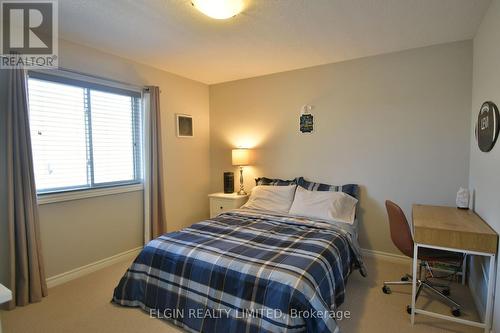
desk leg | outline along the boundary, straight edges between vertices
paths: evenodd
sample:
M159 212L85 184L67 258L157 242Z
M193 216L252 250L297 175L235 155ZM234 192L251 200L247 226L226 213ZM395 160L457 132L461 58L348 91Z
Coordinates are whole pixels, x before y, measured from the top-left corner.
M462 265L462 285L465 285L466 281L467 265L467 254L464 254L464 257Z
M495 255L491 255L489 259L489 273L488 282L486 310L485 319L485 333L490 333L492 322L493 301L495 288L496 272L495 262L496 260Z
M411 323L413 326L414 322L415 315L416 297L416 285L418 277L417 276L418 256L418 246L415 242L414 247L413 263L412 284L412 291L411 312Z

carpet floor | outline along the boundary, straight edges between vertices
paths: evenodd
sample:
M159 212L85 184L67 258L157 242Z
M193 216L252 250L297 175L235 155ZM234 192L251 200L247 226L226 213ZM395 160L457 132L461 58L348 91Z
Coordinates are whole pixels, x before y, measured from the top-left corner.
M2 313L3 333L53 333L66 332L77 333L90 332L94 333L105 332L135 333L148 332L183 332L182 330L162 320L150 318L148 314L138 309L118 307L110 303L113 290L130 262L121 262L83 277L50 289L49 294L42 302ZM481 329L419 315L417 315L415 325L411 326L409 316L406 312L406 305L410 303L411 286L393 287L390 295L383 294L381 290L382 280L397 280L405 273L410 271L410 266L401 264L366 258L369 275L366 279L362 277L355 271L349 279L345 303L341 306L341 310L350 310L351 318L338 321L343 333L368 332L372 333L403 332L419 333L450 332L458 333L467 332L482 332ZM464 306L462 318L477 320L477 316L469 290L455 283L452 287L452 296ZM424 292L418 302L418 307L427 309L449 315L449 309Z

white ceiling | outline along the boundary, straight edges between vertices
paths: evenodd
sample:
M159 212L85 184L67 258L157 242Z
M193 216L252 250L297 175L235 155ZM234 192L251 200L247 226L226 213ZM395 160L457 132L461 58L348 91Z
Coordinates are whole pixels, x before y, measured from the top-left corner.
M61 38L85 45L193 79L210 84L390 52L441 43L469 39L473 37L491 0L247 0L248 6L244 12L228 20L222 21L210 19L193 8L189 0L63 0L59 2Z

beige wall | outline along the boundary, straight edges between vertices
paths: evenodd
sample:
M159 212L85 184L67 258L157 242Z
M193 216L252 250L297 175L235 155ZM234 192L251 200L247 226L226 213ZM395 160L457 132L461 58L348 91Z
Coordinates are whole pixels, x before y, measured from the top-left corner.
M490 7L483 20L474 41L473 82L471 125L469 132L471 139L470 166L470 186L475 194L474 206L477 213L483 218L500 234L500 142L498 142L491 152L487 153L480 152L473 134L475 124L480 107L484 101L494 101L500 108L500 0L493 0ZM500 332L500 272L497 267L496 296L494 319L494 332ZM477 289L482 291L480 298L485 302L484 285L480 269L479 279L474 285Z
M208 216L207 196L209 185L209 90L207 85L187 79L115 56L65 41L60 41L59 66L137 85L159 85L161 90L162 133L165 161L163 172L166 180L166 204L168 231L177 230ZM52 276L142 245L143 234L142 229L143 205L141 191L122 194L42 205L40 211L42 242L48 277ZM177 139L175 135L175 112L194 115L194 138ZM1 257L0 278L5 282L6 275L6 258ZM5 71L0 71L1 94L5 94ZM0 227L6 226L4 215ZM0 242L2 249L6 241L2 238ZM0 235L5 236L4 229L0 229Z
M252 188L254 176L285 177L304 176L311 180L337 184L355 182L361 185L360 241L363 248L398 253L390 239L384 204L385 199L392 199L401 205L410 217L411 203L453 204L459 186L468 186L468 175L472 62L472 43L465 41L309 68L210 86L211 191L222 190L222 172L229 170L237 171L230 164L230 149L238 145L255 146L257 150L255 165L245 170L247 189ZM314 104L315 133L311 135L300 134L298 128L300 109L303 104Z
M42 246L46 267L46 276L50 277L99 260L141 246L143 239L143 204L142 191L131 192L49 204L40 205L39 211L40 217Z

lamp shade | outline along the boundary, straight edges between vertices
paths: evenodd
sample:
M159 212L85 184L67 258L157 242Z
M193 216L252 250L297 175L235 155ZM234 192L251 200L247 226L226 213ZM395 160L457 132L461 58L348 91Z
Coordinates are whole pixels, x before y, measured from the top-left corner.
M243 148L239 148L237 149L233 149L232 152L232 165L238 166L242 166L249 165L250 163L250 155L251 151L248 149Z

